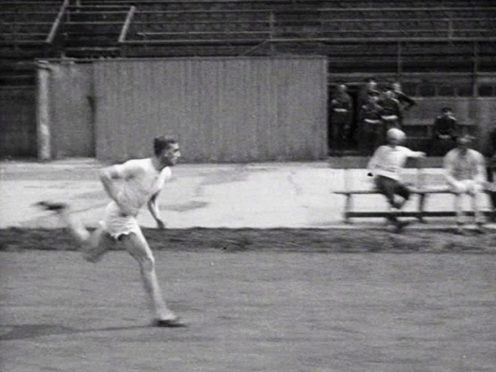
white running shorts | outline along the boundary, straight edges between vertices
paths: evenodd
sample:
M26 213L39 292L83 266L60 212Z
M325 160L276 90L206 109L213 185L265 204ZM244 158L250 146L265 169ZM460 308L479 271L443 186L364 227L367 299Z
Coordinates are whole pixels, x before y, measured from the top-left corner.
M129 234L134 233L138 235L141 234L141 229L138 223L136 216L123 214L120 209L115 202L110 202L105 209L105 214L104 218L100 223L104 231L105 231L115 239L117 240L120 236Z

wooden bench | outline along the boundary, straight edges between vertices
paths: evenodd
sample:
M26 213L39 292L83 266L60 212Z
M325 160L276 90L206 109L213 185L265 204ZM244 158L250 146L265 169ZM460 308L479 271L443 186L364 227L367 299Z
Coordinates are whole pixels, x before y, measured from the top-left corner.
M418 197L415 210L411 211L376 210L372 211L358 211L354 210L354 196L363 195L383 195L374 187L360 189L351 187L349 178L348 169L344 169L345 175L345 189L332 191L336 194L345 196L345 204L343 213L344 221L349 224L351 218L362 218L389 217L393 216L402 217L412 217L417 218L419 222L425 223L424 217L451 217L456 215L455 210L426 210L425 208L428 195L441 194L454 194L447 185L431 186L424 185L424 175L418 161L417 163L417 171L415 177L416 179L414 184L406 184L408 185L412 195L417 195ZM496 211L492 210L485 210L481 212L486 216L493 218L496 216ZM487 193L495 192L495 187L487 187L483 191ZM470 216L474 215L473 211L464 211L465 215Z

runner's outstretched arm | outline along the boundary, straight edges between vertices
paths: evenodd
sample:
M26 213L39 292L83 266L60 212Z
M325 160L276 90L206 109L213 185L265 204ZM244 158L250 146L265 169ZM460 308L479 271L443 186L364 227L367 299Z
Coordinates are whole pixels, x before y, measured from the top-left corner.
M155 220L157 224L158 228L163 229L167 226L166 225L163 221L161 217L160 211L157 199L158 199L159 192L157 192L150 198L147 204L150 213Z

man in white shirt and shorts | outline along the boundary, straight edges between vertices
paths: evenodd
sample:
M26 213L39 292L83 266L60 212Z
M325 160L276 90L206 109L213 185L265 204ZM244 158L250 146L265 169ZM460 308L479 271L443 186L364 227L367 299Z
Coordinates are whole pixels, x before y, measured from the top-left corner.
M425 157L425 153L410 150L406 147L400 145L406 138L405 134L401 129L393 128L387 131L386 135L387 145L380 146L374 153L368 164L368 175L374 177L374 182L377 190L385 196L393 210L400 210L410 197L410 190L401 180L401 172L408 158L420 158ZM393 213L388 219L396 226L398 232L407 224L405 221L399 221Z
M165 228L165 224L161 218L157 200L159 194L164 184L172 176L170 167L174 166L181 155L177 141L171 138L157 137L154 141L154 155L149 158L128 160L124 163L104 168L100 172L100 179L106 192L112 200L106 207L104 217L95 231L90 233L78 218L71 214L67 205L63 203L55 203L43 201L37 204L46 210L55 211L69 227L72 234L81 245L83 249L83 256L87 261L96 262L117 242L121 243L124 247L139 263L142 279L154 313L154 326L173 327L183 326L179 319L167 306L163 298L156 274L155 267L155 258L142 232L137 220L138 211L146 204L158 227Z

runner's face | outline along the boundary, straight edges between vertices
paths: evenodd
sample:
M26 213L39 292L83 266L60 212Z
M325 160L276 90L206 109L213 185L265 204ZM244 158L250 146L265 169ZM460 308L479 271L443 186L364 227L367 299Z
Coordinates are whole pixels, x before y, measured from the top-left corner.
M163 151L163 152L160 158L161 163L166 166L174 166L177 162L179 158L181 155L180 151L179 146L178 144L171 144L169 148Z

